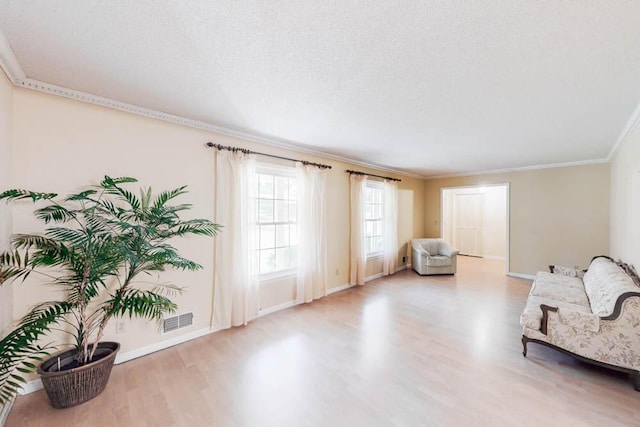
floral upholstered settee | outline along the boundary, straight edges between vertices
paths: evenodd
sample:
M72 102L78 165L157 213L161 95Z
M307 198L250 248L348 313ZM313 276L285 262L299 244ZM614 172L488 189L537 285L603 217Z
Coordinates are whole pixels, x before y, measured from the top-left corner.
M640 289L637 276L631 267L624 265L625 269L607 257L600 256L593 259L583 278L568 275L539 272L534 281L520 320L523 331L523 354L526 358L528 342L536 342L559 350L574 356L582 360L631 374L636 391L640 391Z

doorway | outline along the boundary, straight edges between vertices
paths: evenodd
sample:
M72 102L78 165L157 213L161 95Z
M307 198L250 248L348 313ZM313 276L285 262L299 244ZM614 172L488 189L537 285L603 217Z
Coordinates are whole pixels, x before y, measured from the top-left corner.
M504 261L505 265L505 271L509 272L509 184L497 184L493 185L441 188L441 236L459 250L461 255L480 257L493 260Z

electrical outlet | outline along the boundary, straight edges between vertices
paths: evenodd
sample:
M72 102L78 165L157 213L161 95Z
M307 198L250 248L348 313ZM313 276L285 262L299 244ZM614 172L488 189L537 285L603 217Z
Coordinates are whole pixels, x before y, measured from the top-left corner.
M122 333L126 332L126 322L122 321L118 321L116 324L116 333Z
M335 273L337 277L339 275L340 271L339 269L336 269Z
M405 264L406 264L407 260L407 256L403 256L402 259L402 263Z

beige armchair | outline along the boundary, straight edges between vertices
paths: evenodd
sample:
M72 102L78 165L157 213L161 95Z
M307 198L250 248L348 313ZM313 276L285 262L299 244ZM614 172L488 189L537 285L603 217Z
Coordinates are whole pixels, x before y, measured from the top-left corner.
M451 247L447 242L442 239L432 238L425 238L421 239L411 239L412 255L412 268L421 275L455 274L457 266L457 255L459 251Z

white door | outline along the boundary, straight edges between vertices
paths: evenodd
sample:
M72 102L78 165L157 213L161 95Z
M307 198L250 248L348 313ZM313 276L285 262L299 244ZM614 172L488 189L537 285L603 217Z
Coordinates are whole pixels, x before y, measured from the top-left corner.
M454 246L459 249L461 254L481 257L483 254L482 246L483 224L483 194L456 194L454 201Z

